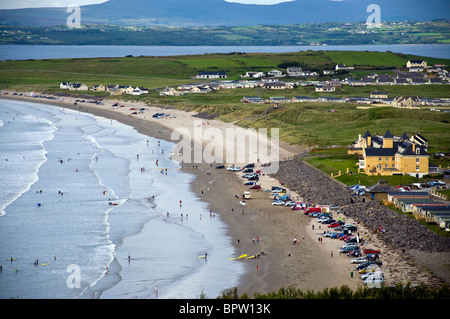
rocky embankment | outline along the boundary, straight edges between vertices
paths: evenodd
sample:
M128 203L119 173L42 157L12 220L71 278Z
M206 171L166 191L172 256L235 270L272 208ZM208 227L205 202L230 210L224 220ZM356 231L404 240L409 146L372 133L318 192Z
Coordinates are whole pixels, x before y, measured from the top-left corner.
M358 196L354 196L345 186L302 160L293 159L279 163L279 170L274 176L287 187L301 195L307 202L317 204L327 204L339 206L341 213L350 218L361 221L367 229L371 230L388 246L414 255L415 260L419 261L446 282L450 282L449 274L450 274L448 257L450 253L450 238L439 236L412 218L398 213L382 205L378 202ZM440 264L435 260L437 256L441 260ZM376 232L381 227L383 231Z

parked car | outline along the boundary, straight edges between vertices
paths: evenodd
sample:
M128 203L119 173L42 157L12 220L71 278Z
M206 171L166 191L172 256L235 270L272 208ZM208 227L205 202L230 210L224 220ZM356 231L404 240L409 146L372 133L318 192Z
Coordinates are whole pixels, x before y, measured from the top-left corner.
M317 222L322 223L329 220L331 218L327 217L321 217L317 219Z
M342 246L341 247L341 248L350 247L357 247L358 245L354 243L347 243Z
M335 228L341 226L341 223L335 221L327 226L329 227L327 228Z
M279 205L280 206L285 204L285 202L280 200L276 200L272 202L272 205Z
M345 239L345 242L348 243L357 243L358 241L358 239L356 237L353 237Z
M214 168L216 169L223 169L226 167L223 165L219 165Z
M356 258L352 260L351 259L351 263L355 264L359 264L365 262L366 260L366 258L364 257L358 257Z
M309 209L308 207L305 213L321 212L322 212L322 209L319 207L310 207Z
M243 184L246 186L249 186L256 185L256 182L254 181L250 181Z
M273 186L271 190L273 194L274 193L286 193L286 189L276 186Z
M296 205L292 206L291 205L291 210L302 210L303 208L303 207Z
M371 265L370 265L364 268L359 270L360 275L361 274L364 274L373 273L377 271L381 271L379 265L375 264Z
M254 185L249 188L251 189L261 189L261 186L259 185Z
M379 254L381 253L380 250L378 250L371 248L366 248L363 250L364 254Z
M384 283L384 278L380 276L370 276L364 280L364 284L370 287L371 286L378 286L376 287L382 286L380 285Z
M295 205L297 203L294 201L287 201L285 204L285 206L291 206L291 207Z
M375 272L371 272L363 274L360 276L363 280L370 277L379 276L383 278L384 280L384 275L382 271L380 270L376 270Z
M362 256L362 254L359 250L356 250L349 252L346 254L350 257L357 257Z
M351 231L357 231L357 226L350 224L345 224L344 227L344 229L347 229Z
M355 268L358 270L360 270L365 268L371 265L377 264L375 265L380 265L383 263L380 261L368 260L364 262L365 263L360 264Z
M367 255L364 257L368 260L375 260L379 259L379 255L377 254L369 254L371 255Z
M229 171L241 171L241 167L240 167L231 166L226 169Z
M347 247L341 248L339 252L342 253L347 253L352 251L359 250L359 247L357 246L349 246Z
M243 167L246 168L253 168L256 166L252 163L248 164L247 164Z
M247 169L243 169L243 173L253 173L254 172L252 168L245 168Z
M284 194L282 195L278 195L274 197L274 200L280 200L284 202L292 200L291 199L291 198L289 194Z

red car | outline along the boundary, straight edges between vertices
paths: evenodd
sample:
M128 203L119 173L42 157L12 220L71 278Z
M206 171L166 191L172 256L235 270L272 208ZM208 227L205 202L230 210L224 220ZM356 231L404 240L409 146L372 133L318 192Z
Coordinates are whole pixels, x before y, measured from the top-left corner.
M319 207L309 207L311 208L307 208L307 211L306 209L305 213L322 212L322 209Z
M254 185L249 188L251 189L261 189L261 186L259 185Z
M367 248L363 250L364 254L380 254L380 250L378 250L371 248Z
M341 224L337 222L336 222L334 223L333 223L329 225L328 224L328 228L335 228L340 226Z

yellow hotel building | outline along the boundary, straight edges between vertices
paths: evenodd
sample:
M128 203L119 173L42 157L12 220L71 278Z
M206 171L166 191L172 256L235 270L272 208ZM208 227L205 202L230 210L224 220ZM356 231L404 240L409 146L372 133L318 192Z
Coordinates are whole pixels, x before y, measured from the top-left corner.
M391 134L389 130L382 136L372 136L368 130L367 130L363 137L356 142L361 147L355 147L351 153L357 153L361 155L359 162L359 168L369 175L404 175L406 174L420 178L429 173L429 155L427 152L428 142L421 134L417 134L409 138L405 133L400 137L396 137Z

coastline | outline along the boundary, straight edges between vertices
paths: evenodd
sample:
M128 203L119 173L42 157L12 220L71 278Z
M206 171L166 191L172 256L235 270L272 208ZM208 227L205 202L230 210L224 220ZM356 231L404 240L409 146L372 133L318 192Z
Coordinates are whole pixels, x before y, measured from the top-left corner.
M190 164L182 164L183 170L196 176L190 187L209 207L214 213L218 214L227 226L229 236L237 256L242 252L249 254L264 252L261 258L235 261L244 263L247 270L241 279L237 288L239 296L246 292L251 297L256 293L266 293L275 291L282 287L292 286L305 292L309 290L319 291L323 289L346 285L353 289L364 286L356 274L352 279L349 272L355 269L349 258L338 254L338 247L343 244L339 241L324 238L324 242L318 243L319 225L316 220L302 213L294 212L284 207L272 206L270 193L264 192L272 186L279 185L279 181L267 175L261 177L262 191L251 191L252 199L248 200L246 206L242 206L234 196L246 190L243 180L238 174L224 170L216 170L207 163L201 163L194 169ZM74 98L65 97L63 101L58 101L18 96L0 96L2 98L10 98L39 103L43 103L76 110L111 119L132 126L140 133L173 142L171 135L173 129L181 126L194 128L194 112L185 112L172 109L168 110L133 102L123 103L136 108L143 107L148 109L144 113L131 116L128 108L112 108L113 100L106 101L104 105L87 104L73 105ZM289 146L280 143L280 160L285 160L303 150L299 147ZM404 283L409 282L409 273L414 265L395 275L385 273L387 283L399 280ZM387 252L388 248L360 223L359 231L366 234L371 238L370 245ZM177 117L156 120L151 118L152 113L166 111ZM225 129L234 126L215 120L208 120L210 126ZM425 269L418 278L426 284L430 277ZM399 252L392 251L389 259L399 262ZM293 245L292 238L298 238L300 243ZM358 223L354 220L345 217L348 223ZM300 195L290 190L288 192L295 197ZM387 263L386 257L382 254L383 264ZM416 267L415 272L420 272Z

